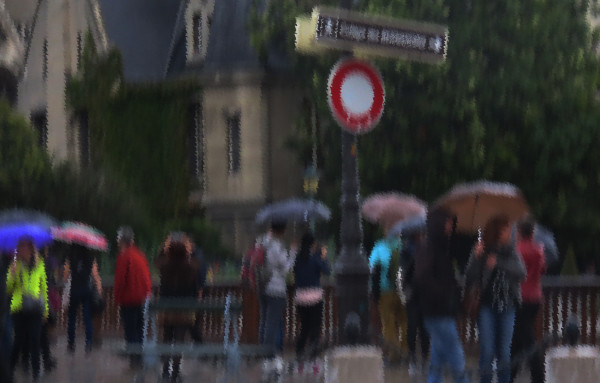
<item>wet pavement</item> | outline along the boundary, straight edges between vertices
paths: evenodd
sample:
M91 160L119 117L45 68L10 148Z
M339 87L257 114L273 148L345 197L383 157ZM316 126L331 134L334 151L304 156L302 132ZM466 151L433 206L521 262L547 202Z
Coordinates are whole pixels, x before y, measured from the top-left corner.
M115 350L122 346L122 342L117 339L106 340L100 348L94 350L89 356L85 356L83 344L78 344L74 354L67 354L66 339L60 336L53 347L53 355L57 360L58 364L56 369L42 378L41 382L46 383L124 383L128 382L143 383L155 383L160 382L161 367L157 364L143 376L131 370L127 359L116 355ZM227 369L223 363L190 361L184 358L182 365L183 377L183 382L211 382L219 383L224 382ZM323 372L323 362L319 361L314 369L314 364L306 365L301 371L296 367L284 375L278 383L324 383ZM231 377L228 382L243 383L261 383L262 371L262 362L258 360L242 362L241 373L239 377ZM408 366L404 365L385 368L385 383L399 382L422 383L426 382L426 376L422 373L412 377L408 374ZM19 369L16 373L15 383L28 383L32 380ZM528 382L527 373L523 372L516 383L523 383ZM477 359L469 359L467 367L476 367ZM452 382L449 377L445 382ZM472 379L473 383L479 379ZM292 353L289 359L293 359Z

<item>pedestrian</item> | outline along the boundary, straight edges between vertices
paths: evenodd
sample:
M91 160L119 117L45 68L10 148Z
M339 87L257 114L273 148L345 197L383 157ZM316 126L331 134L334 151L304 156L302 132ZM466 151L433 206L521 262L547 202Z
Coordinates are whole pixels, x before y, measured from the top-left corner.
M135 244L133 230L129 227L123 227L118 230L117 238L119 249L115 270L114 293L115 305L119 306L124 329L125 340L129 349L141 350L143 336L144 316L143 307L146 300L152 293L151 278L147 260L144 254ZM136 369L142 367L142 359L141 355L131 355L130 363L132 368Z
M323 303L324 292L321 286L321 275L330 275L330 268L326 258L326 253L317 250L317 245L313 233L307 232L302 237L299 251L294 265L295 297L295 303L300 320L300 333L297 340L296 351L297 357L301 358L308 346L311 358L315 357L317 352L324 306Z
M381 322L383 338L387 349L386 358L388 362L395 363L400 361L402 351L407 351L407 335L406 337L407 323L406 310L401 301L398 292L394 287L394 282L390 278L389 271L393 253L398 255L401 250L401 241L398 237L388 238L386 232L386 238L376 242L372 250L369 260L371 272L380 275L379 280L379 296L377 304ZM402 343L400 340L399 328L401 328L402 334Z
M478 320L480 351L479 373L481 383L491 383L493 376L492 362L497 358L497 367L498 383L509 383L511 374L510 361L510 351L513 334L516 309L521 303L521 282L526 276L526 269L520 257L511 243L511 229L508 217L502 213L493 217L486 223L482 235L482 241L474 249L471 255L465 272L466 282L466 289L478 283L481 288L481 301Z
M511 383L513 383L520 369L521 361L525 356L524 354L530 354L528 358L532 383L541 383L545 382L544 352L540 349L532 350L535 346L535 325L541 306L543 298L541 282L541 278L546 270L545 256L542 245L533 241L534 224L529 218L519 223L517 237L518 235L517 250L522 259L528 274L521 285L522 305L517 309L511 350L512 360Z
M403 292L406 300L407 322L407 339L409 351L409 373L415 376L417 369L417 355L416 351L417 341L417 334L420 340L421 352L422 359L420 365L425 366L428 360L429 344L429 337L425 328L423 313L420 307L418 297L418 290L416 286L414 277L416 257L421 252L421 248L424 244L425 236L423 232L416 232L408 237L405 245L403 249L403 254L402 258L404 262L403 285Z
M31 370L34 381L38 381L40 377L40 366L41 348L40 341L43 322L48 319L49 311L46 273L43 259L38 254L32 239L28 237L19 238L17 249L17 259L11 264L7 277L7 292L11 298L10 309L14 327L14 342L11 360L11 368L14 372L19 356L24 354L23 350L28 350L29 360L24 363L31 364Z
M165 255L157 258L156 265L160 273L160 298L201 298L198 293L198 275L199 265L196 258L192 257L191 249L189 241L184 235L171 235L167 245ZM183 342L186 334L193 326L195 318L195 313L179 312L164 312L162 318L164 343L169 344ZM180 372L181 356L163 357L163 382L181 382ZM172 360L172 373L169 373L170 367Z
M88 355L92 351L93 335L92 302L95 288L97 294L102 295L102 287L99 275L97 263L93 254L90 249L82 245L76 244L72 244L69 250L65 266L63 278L66 280L70 279L70 293L68 307L68 330L67 349L70 354L74 353L75 349L75 337L77 318L80 306L81 307L85 329L85 351Z
M427 219L427 239L426 244L415 260L415 285L418 291L419 305L423 314L425 326L430 338L431 351L428 383L441 383L443 379L444 365L449 364L455 383L469 383L465 370L465 356L458 332L456 320L458 314L460 299L460 288L455 276L453 261L450 255L450 240L454 231L456 218L449 212L440 208L429 212Z
M287 250L284 245L283 240L286 230L286 223L281 221L274 221L271 225L271 229L264 240L265 256L264 268L268 276L265 291L265 303L264 313L265 317L264 326L264 335L263 344L272 347L276 352L276 357L271 364L267 363L264 370L268 371L273 369L281 370L283 363L282 359L283 347L279 340L287 302L287 288L286 277L293 267L295 256L295 246L293 246L291 251Z
M11 254L0 251L0 381L10 383L12 383L12 375L10 367L10 358L12 350L12 326L10 314L9 302L6 288L7 276L12 259Z
M44 370L46 372L52 371L56 366L56 361L52 356L50 342L50 335L56 325L57 319L57 315L60 309L60 297L57 285L57 275L59 268L59 263L55 256L50 251L49 247L45 247L41 253L44 258L47 279L48 291L49 314L48 319L43 325L41 335L41 348Z

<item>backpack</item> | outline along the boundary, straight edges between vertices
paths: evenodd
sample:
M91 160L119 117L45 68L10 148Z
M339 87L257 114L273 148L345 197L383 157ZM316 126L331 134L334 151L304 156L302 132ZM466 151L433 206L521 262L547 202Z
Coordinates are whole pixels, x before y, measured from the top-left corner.
M242 272L242 281L249 284L254 290L260 293L264 292L270 276L266 264L266 249L263 244L257 243L254 247L250 249L246 255Z

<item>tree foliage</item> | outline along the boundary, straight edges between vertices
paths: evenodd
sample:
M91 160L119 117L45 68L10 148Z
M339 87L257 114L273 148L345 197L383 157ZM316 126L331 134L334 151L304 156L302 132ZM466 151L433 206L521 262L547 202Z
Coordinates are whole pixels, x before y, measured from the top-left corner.
M598 253L598 245L594 239L600 227L600 205L594 194L600 184L600 162L598 156L600 117L596 96L599 64L592 49L597 43L598 33L590 30L587 20L588 2L566 0L506 1L472 0L359 0L354 9L369 13L445 24L449 26L450 36L447 60L443 65L429 65L389 59L372 59L383 75L386 87L386 106L383 118L375 130L359 139L361 194L366 195L376 191L397 190L414 194L431 202L455 183L483 178L511 182L522 188L536 217L555 231L562 253L571 245L580 257ZM315 57L300 56L294 52L295 16L309 13L316 2L283 0L269 3L266 9L256 8L252 18L252 41L264 58L269 49L283 49L292 58L294 72L306 86L306 92L318 109L319 125L320 166L324 171L321 198L337 208L340 194L340 151L324 148L340 148L340 133L328 110L325 90L330 69L340 56L338 51ZM296 138L300 155L305 156L311 143L309 135L300 132ZM373 243L374 229L367 226L366 241ZM320 5L338 6L339 0L319 1ZM304 133L308 116L298 123ZM333 224L339 224L339 211L335 210Z

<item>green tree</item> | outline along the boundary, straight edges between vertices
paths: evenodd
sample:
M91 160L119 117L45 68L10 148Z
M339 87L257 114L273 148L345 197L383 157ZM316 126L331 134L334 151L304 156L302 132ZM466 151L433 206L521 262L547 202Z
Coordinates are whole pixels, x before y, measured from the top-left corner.
M12 109L4 100L0 100L0 193L2 197L0 201L0 207L8 207L28 204L34 199L35 185L50 172L50 162L45 151L38 145L38 137L25 118Z
M592 50L597 33L592 34L586 21L587 3L567 0L548 1L430 0L422 1L398 0L366 0L357 2L356 10L402 18L442 23L449 26L450 40L447 59L444 64L435 66L388 59L372 59L382 72L386 87L386 109L382 120L374 131L359 139L361 194L366 195L376 191L397 190L413 193L430 202L457 182L484 178L515 183L522 188L538 218L555 230L561 249L573 244L576 255L597 250L593 238L600 227L600 208L594 192L600 185L598 153L600 116L595 95L598 85L598 61ZM334 52L318 57L306 57L294 53L294 25L296 16L309 13L314 1L287 1L269 2L267 9L254 12L252 40L263 58L270 49L284 50L292 59L294 72L307 87L307 95L318 110L321 148L340 148L339 129L330 117L325 92L329 70L341 54ZM324 169L323 186L320 197L336 208L332 224L339 227L340 161L338 150L322 150L320 167ZM305 156L311 137L299 133L295 141L303 142L299 155ZM373 241L374 229L367 226L366 242ZM339 1L320 1L320 4L337 6ZM298 125L304 131L307 116Z

